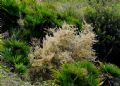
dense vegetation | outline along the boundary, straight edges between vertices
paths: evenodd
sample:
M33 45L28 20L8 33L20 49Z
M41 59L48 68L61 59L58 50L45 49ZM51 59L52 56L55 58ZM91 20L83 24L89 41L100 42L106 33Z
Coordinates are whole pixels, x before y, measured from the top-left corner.
M0 11L1 22L0 29L0 65L5 66L13 73L16 73L23 81L27 81L34 85L43 86L120 86L120 61L119 63L120 57L120 0L2 0ZM1 72L0 74L0 80L1 78Z

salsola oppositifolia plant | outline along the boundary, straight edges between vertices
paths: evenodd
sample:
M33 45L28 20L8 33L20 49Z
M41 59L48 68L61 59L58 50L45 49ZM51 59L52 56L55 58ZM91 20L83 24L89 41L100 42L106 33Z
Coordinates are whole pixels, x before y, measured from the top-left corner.
M83 59L94 60L95 58L95 53L93 49L92 50L92 45L96 42L95 37L96 36L92 30L92 27L88 24L85 23L83 26L83 30L79 33L76 32L77 28L73 27L75 26L65 24L61 27L63 28L51 29L50 29L52 32L52 36L46 35L45 39L43 41L43 47L36 50L28 56L30 56L30 61L33 67L39 66L40 67L47 66L49 68L55 68L59 66L64 63L70 63L75 61L79 61Z

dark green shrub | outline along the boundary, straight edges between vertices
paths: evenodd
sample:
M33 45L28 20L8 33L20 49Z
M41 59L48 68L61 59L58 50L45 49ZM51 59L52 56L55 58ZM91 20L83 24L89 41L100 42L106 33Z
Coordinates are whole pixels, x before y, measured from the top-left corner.
M85 11L85 19L87 22L92 24L97 35L97 38L99 41L94 47L96 50L98 58L103 61L106 61L114 63L120 66L119 61L120 54L119 56L120 50L120 34L119 36L120 32L120 13L119 15L120 9L119 11L120 7L120 3L118 1L117 4L112 2L112 1L108 3L106 0L106 3L102 4L100 3L94 4L90 7L88 7ZM112 3L112 7L111 5Z
M0 13L1 11L0 15L2 19L3 23L2 27L1 32L3 32L7 30L10 30L10 28L15 27L19 26L18 25L17 21L19 18L19 14L20 10L19 9L19 4L15 1L17 0L2 0L1 3L2 3L1 6Z
M19 16L19 5L18 7L19 4L15 1L17 0L2 0L2 9L6 10L8 13L14 16Z
M62 86L98 86L98 84L97 77L99 72L96 68L92 63L87 61L84 61L82 62L70 64L66 64L62 65L60 69L59 70L55 70L53 74L54 78L56 79L56 83L60 84Z

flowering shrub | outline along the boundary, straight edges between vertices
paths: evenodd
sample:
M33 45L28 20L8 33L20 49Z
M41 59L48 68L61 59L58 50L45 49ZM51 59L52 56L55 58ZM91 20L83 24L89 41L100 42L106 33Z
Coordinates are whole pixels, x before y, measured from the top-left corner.
M53 29L50 30L54 33L52 33L52 36L46 35L45 39L43 41L43 47L36 50L31 54L30 55L31 58L30 59L32 66L37 66L41 67L46 66L49 68L55 68L59 66L60 64L72 62L77 61L84 59L94 60L95 58L95 53L93 49L92 50L92 45L96 42L95 38L95 34L92 32L92 28L91 26L87 24L83 25L83 31L80 33L76 33L77 28L73 27L75 26L72 26L65 24L61 27L63 28L58 28L57 30Z

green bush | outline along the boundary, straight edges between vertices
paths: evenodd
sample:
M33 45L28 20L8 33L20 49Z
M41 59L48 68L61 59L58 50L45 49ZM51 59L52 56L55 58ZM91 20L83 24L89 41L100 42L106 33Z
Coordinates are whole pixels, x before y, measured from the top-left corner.
M8 51L8 53L11 52L12 56L19 56L20 55L21 56L21 60L20 61L25 63L28 64L28 62L27 62L27 56L29 52L29 46L26 45L24 42L18 41L17 40L11 39L10 40L5 40L4 45L6 51ZM7 55L6 58L7 58ZM5 53L5 52L4 52ZM9 57L8 57L9 58ZM26 60L25 59L26 59ZM24 61L25 61L25 62Z
M101 85L104 86L108 86L109 85L114 86L118 86L120 83L119 84L120 72L120 68L113 64L105 63L106 64L102 64L99 69L101 72L100 77L101 81Z
M22 64L26 66L29 64L29 61L27 57L30 49L28 45L27 45L23 42L12 39L7 39L9 40L4 40L3 49L1 50L0 51L5 60L10 64L10 66L19 68L17 67L19 67L18 64ZM17 68L13 69L16 70L16 69ZM17 71L20 72L22 71Z
M53 76L56 83L57 84L61 86L108 86L110 85L115 86L119 86L115 84L119 84L120 72L120 68L119 68L116 66L112 64L104 63L106 64L100 64L96 66L95 65L93 62L85 61L81 61L79 62L78 62L70 64L71 63L67 64L63 64L60 68L60 69L53 70L52 73L53 71Z
M25 29L26 27L29 32L30 30L30 34L29 35L34 37L38 37L39 39L39 37L43 38L45 36L46 32L49 33L46 30L46 29L56 27L61 27L64 22L66 22L70 24L76 25L77 27L81 28L81 21L73 15L70 15L68 12L67 15L64 11L64 13L61 13L58 11L57 10L53 4L47 3L42 3L40 4L36 4L36 6L33 6L33 9L29 10L28 11L26 14L25 18L24 16ZM26 7L27 8L30 6ZM34 3L36 3L35 1Z
M30 34L31 36L36 37L41 37L45 35L45 29L43 28L54 27L56 26L56 13L55 12L41 6L39 8L39 6L36 8L37 10L34 9L34 12L31 12L31 14L26 15L25 20L24 18L25 22L25 27L29 29L27 30L30 30L31 33Z
M60 26L59 24L57 25L61 27L61 25L65 22L69 24L75 25L77 28L81 30L82 26L82 23L80 19L73 15L70 15L70 13L64 12L59 13L58 11L57 18L58 20L59 18L58 22L61 22Z
M55 70L53 71L53 75L56 81L56 83L61 85L62 86L98 86L98 81L97 79L99 71L98 71L94 65L90 62L86 61L84 61L80 62L71 64L66 64L62 65L60 69L59 70Z
M120 67L119 69L116 65L110 64L104 64L103 66L102 64L101 70L102 72L112 76L115 77L120 78Z
M20 74L25 74L27 72L27 68L24 64L20 63L21 64L15 64L15 69L16 67L15 71L16 71Z

